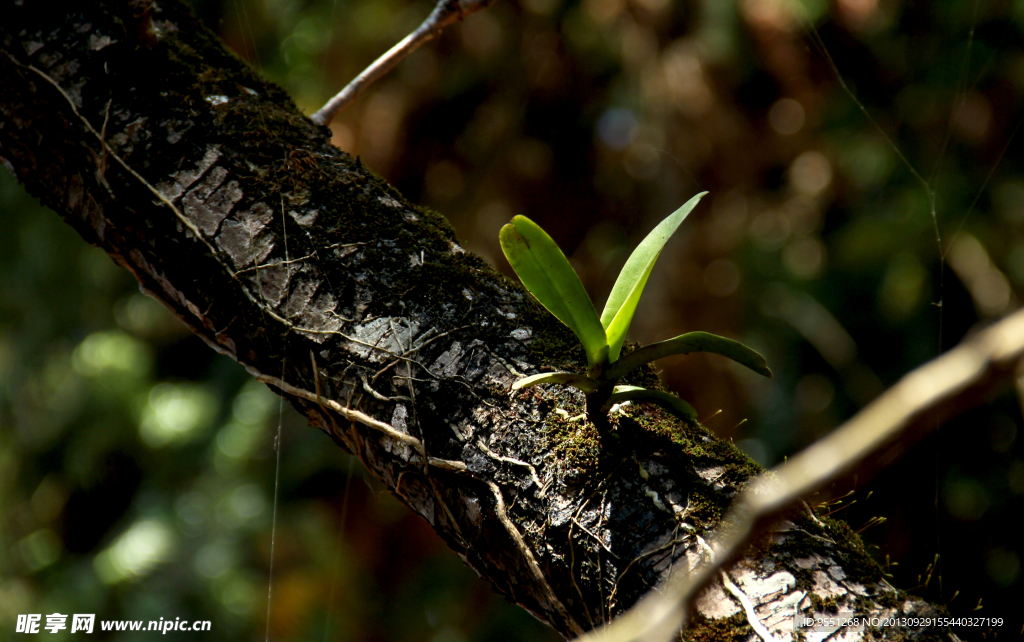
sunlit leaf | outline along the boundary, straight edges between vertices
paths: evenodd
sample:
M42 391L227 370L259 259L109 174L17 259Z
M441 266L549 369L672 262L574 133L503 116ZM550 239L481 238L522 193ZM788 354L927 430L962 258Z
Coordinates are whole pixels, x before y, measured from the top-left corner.
M690 332L668 340L648 345L633 351L616 362L603 374L606 379L612 381L619 379L630 371L648 362L668 356L688 354L695 352L706 352L718 354L729 358L766 377L773 377L767 366L764 357L755 351L736 341L705 332Z
M655 403L670 411L674 415L682 419L695 422L697 418L696 411L690 404L675 396L665 392L646 389L641 387L624 385L614 387L613 393L606 404L607 407L628 401L638 401Z
M552 373L543 373L523 378L513 383L512 388L514 390L526 388L539 384L548 383L556 383L570 385L586 393L594 392L598 386L598 382L586 376L573 373L563 372L554 372Z
M515 216L511 223L504 226L500 232L501 246L509 262L523 283L542 305L575 333L583 345L591 367L607 361L608 348L604 330L591 301L577 275L562 252L548 234L535 223L524 216Z
M618 358L626 334L643 290L655 263L666 243L682 222L707 192L703 192L695 196L656 226L637 247L623 266L607 300L600 320L606 332L609 349L609 359L612 363Z

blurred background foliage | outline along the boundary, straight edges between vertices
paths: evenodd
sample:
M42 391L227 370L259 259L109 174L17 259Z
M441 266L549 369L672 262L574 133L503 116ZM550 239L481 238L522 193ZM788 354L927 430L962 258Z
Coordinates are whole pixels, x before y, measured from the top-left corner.
M723 360L691 356L664 364L665 383L692 402L708 426L769 466L828 432L905 373L1020 304L1024 283L1024 149L1015 137L1024 113L1024 1L948 0L501 0L411 56L332 123L334 141L415 200L445 213L466 245L510 274L497 243L498 228L519 212L536 220L564 247L593 296L602 300L629 251L655 223L700 189L712 192L667 248L648 287L630 337L645 343L697 328L736 337L764 352L777 377L765 382ZM214 354L136 288L132 280L0 172L0 628L12 632L16 613L93 612L101 619L212 619L211 639L262 639L267 622L267 580L271 559L277 431L280 425L280 478L269 629L273 640L539 640L556 636L499 598L355 462L232 363ZM1015 517L1024 512L1024 448L1019 437L1024 377L936 431L871 481L848 480L812 498L859 530L896 585L948 606L953 614L1007 618L999 637L1013 639L1021 629L1021 538ZM309 114L372 60L416 26L433 6L422 0L193 0L194 9L237 53L284 87Z

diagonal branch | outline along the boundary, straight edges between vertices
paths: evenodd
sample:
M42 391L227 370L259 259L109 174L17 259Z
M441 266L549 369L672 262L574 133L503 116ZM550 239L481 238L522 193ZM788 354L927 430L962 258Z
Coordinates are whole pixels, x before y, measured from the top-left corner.
M842 426L786 462L755 479L738 498L713 539L714 554L697 572L681 573L661 591L654 591L612 624L579 638L579 642L668 642L687 621L689 609L699 592L740 556L753 539L806 496L865 463L868 457L894 445L904 445L937 425L936 416L969 403L1013 373L1024 359L1024 308L1002 320L943 355L914 370ZM724 584L733 595L738 591L730 580ZM754 627L762 638L771 634ZM754 610L744 603L748 614Z
M385 75L407 56L424 44L440 35L445 28L490 5L497 0L438 0L438 4L418 28L376 60L309 118L318 125L328 125L338 113L359 96L365 89Z

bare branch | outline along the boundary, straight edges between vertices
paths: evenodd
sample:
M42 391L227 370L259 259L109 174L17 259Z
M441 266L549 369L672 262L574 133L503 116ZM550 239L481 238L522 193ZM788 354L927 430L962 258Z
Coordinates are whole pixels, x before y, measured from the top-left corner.
M417 29L376 60L354 79L340 92L333 97L319 110L309 118L318 125L328 125L338 113L354 100L370 85L385 75L407 56L425 43L439 36L444 28L492 4L496 0L439 0L431 13Z
M989 390L994 383L1013 373L1016 366L1024 361L1024 312L1022 308L941 356L914 370L843 425L783 464L759 476L741 494L717 530L712 544L715 554L706 556L707 563L690 574L680 569L662 590L653 590L632 608L610 624L578 638L578 642L669 642L686 622L690 606L698 594L741 554L751 540L803 497L847 473L884 448L920 436L907 429L913 426L925 431L937 426L921 420L949 406L968 402L981 390Z

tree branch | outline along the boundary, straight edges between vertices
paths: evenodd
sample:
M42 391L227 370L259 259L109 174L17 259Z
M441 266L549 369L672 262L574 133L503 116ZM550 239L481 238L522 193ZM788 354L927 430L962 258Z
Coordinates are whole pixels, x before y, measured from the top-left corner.
M355 159L328 144L330 132L302 116L283 92L252 73L174 0L139 11L135 1L86 2L65 16L39 3L7 3L0 36L0 158L33 193L135 276L143 286L216 350L233 358L282 394L316 426L357 457L496 589L570 638L621 613L670 577L673 568L700 569L710 539L731 501L760 469L744 455L697 424L681 421L651 405L632 402L608 419L618 440L604 448L596 428L584 420L584 395L558 385L511 392L515 379L548 368L583 373L586 359L574 337L523 290L459 247L449 223L434 212L414 206ZM729 571L767 631L779 636L797 614L813 614L826 594L866 616L896 608L923 615L940 609L890 588L855 536L828 520L795 513ZM689 635L752 634L744 611L719 584L711 584L697 604ZM650 369L632 372L624 383L657 387ZM813 578L826 570L833 579L826 587Z
M463 20L469 15L489 6L497 0L438 0L437 4L428 17L422 22L418 28L376 60L310 117L313 122L322 125L328 125L338 113L359 96L365 89L385 75L407 56L424 44L440 35L447 26Z

